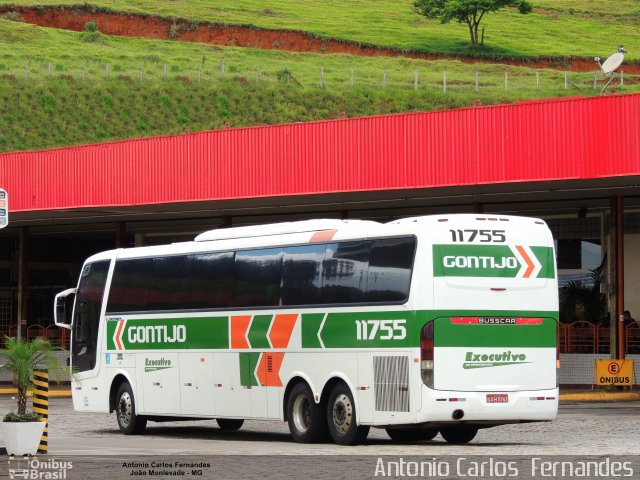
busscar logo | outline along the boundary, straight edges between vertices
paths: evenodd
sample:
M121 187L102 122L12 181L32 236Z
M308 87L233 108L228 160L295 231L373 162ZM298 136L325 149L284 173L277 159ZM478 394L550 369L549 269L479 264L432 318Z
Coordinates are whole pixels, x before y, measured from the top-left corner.
M466 352L465 361L462 368L467 369L487 368L501 366L521 364L532 363L527 361L525 353L517 353L509 351L498 353L482 353L478 354L473 352Z
M510 325L517 324L516 318L489 317L481 317L477 320L479 324L498 325Z
M165 369L172 368L172 364L171 360L167 360L163 358L157 359L153 359L145 358L145 372L151 372Z

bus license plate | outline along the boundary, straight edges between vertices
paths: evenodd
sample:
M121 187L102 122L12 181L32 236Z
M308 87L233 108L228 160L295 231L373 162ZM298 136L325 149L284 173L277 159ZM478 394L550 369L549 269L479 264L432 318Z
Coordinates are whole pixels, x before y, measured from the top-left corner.
M487 393L486 398L487 403L508 403L508 394L488 394Z

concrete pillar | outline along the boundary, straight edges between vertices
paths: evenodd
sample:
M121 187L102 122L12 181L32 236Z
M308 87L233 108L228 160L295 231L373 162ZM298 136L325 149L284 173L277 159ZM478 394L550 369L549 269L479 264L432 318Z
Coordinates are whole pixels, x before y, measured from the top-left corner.
M18 305L17 328L17 337L21 338L26 335L27 317L28 293L28 227L21 227L19 231L18 254Z

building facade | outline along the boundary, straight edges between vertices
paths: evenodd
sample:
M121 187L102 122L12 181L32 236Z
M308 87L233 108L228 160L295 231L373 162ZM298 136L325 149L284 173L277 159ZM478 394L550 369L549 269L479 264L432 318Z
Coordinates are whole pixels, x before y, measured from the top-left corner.
M620 337L620 317L626 309L640 320L640 94L557 99L494 106L237 129L0 155L0 186L9 193L9 225L0 231L0 333L36 335L46 330L52 319L53 294L75 284L83 260L93 253L110 248L188 240L206 229L314 218L357 218L385 221L408 216L450 212L500 213L541 217L548 222L556 238L561 290L561 321L568 329L560 335L564 351L598 354L640 353L640 337L629 331L626 338Z

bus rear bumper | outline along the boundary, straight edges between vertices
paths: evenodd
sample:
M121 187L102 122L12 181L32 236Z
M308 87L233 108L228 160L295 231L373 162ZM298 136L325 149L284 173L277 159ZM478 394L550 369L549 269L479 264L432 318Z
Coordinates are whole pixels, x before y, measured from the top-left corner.
M417 416L417 423L442 422L462 422L469 423L476 422L486 424L492 423L499 424L533 421L549 421L555 419L558 411L559 393L558 389L509 392L467 392L434 390L422 385L422 407Z

